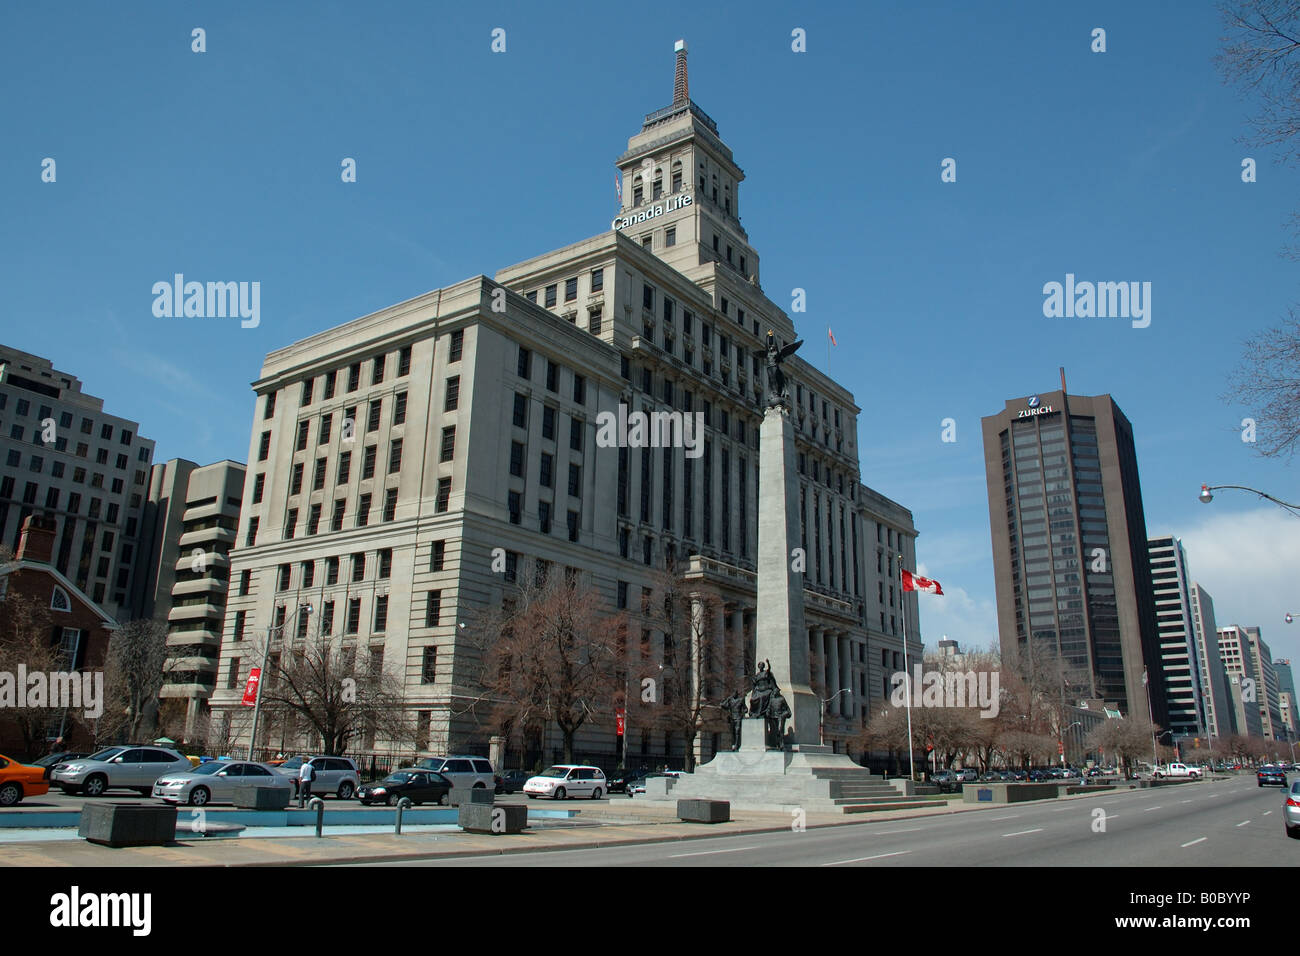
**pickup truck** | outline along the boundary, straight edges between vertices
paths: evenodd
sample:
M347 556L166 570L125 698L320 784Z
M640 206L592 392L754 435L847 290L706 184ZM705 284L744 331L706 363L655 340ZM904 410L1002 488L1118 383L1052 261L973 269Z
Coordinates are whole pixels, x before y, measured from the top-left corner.
M1172 778L1182 778L1199 779L1202 771L1197 767L1191 766L1181 763L1172 763L1167 765L1162 765L1155 768L1153 775L1157 779L1165 777Z

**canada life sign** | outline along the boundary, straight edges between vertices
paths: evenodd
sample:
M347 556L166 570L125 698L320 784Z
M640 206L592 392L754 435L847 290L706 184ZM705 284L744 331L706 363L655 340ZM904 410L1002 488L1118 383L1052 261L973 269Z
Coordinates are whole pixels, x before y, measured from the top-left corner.
M671 195L663 203L656 203L641 211L625 217L621 216L613 218L610 229L617 230L642 223L658 217L672 211L690 206L693 201L690 193L683 193L679 195Z

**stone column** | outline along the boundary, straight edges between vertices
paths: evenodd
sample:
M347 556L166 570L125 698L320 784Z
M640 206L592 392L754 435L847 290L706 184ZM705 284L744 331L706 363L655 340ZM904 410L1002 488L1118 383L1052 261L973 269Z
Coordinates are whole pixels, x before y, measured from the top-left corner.
M841 687L848 688L851 693L843 695L840 701L840 715L851 719L853 695L857 691L852 685L852 643L846 633L840 632L838 639L841 646L840 660L841 664Z
M803 601L804 576L791 570L791 550L799 545L799 490L794 441L794 429L787 409L776 405L766 409L760 431L760 489L758 532L758 563L756 656L760 660L772 660L773 675L791 706L793 738L796 744L818 745L819 704L808 685L808 660Z
M840 683L841 667L841 661L838 634L827 630L826 637L829 652L827 670L828 676L825 697L830 699L844 686ZM830 714L837 715L841 713L842 694L831 704L827 706Z
M689 677L689 690L693 702L698 702L703 692L702 682L704 665L704 649L706 645L703 641L701 633L706 626L704 607L698 596L693 594L691 598L691 621L688 640L688 647L684 649L688 659L684 662L679 661L679 666L684 663L690 668ZM696 734L694 742L694 758L697 766L703 762L703 730Z

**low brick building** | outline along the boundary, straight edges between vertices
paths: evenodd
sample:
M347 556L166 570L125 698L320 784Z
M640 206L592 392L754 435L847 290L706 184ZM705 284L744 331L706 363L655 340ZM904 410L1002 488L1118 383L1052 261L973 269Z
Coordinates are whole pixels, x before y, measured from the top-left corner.
M56 522L38 513L24 518L16 557L0 567L0 666L13 687L19 665L40 670L91 672L104 669L111 634L119 627L117 622L52 565ZM42 726L24 733L21 719L32 714L6 700L0 711L0 752L21 759L33 759L52 750L59 737L69 750L93 750L93 728L81 713L57 708L43 708L39 715ZM32 642L41 643L42 634L48 635L48 646L54 653L50 658L36 652ZM21 694L27 687L16 686Z

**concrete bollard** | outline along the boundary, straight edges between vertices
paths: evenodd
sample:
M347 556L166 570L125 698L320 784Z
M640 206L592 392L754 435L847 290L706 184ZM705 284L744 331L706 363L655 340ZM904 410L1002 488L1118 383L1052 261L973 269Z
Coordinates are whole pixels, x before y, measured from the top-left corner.
M401 835L402 829L402 823L404 810L409 807L413 806L413 802L407 797L401 797L396 805L395 835Z

